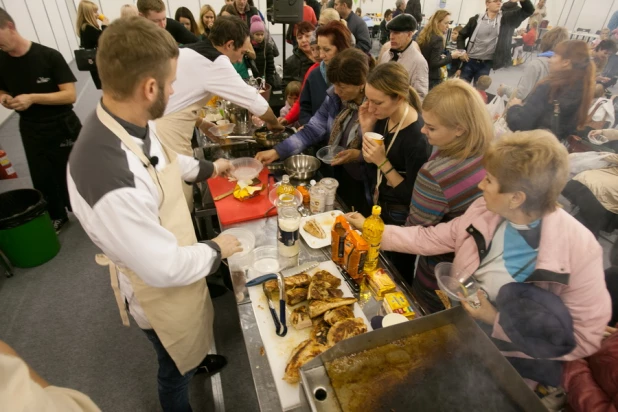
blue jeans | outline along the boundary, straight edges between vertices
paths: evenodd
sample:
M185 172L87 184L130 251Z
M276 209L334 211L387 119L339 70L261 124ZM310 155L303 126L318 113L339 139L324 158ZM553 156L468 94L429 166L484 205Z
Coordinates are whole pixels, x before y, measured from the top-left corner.
M489 75L491 69L493 64L492 60L482 60L474 59L470 58L470 60L464 65L460 78L470 83L474 82L475 85L479 77L483 75Z
M160 403L164 412L191 412L192 410L189 401L189 386L191 379L195 373L196 369L191 370L184 375L180 373L175 364L153 329L142 329L153 345L157 354L159 366L158 373L158 391Z

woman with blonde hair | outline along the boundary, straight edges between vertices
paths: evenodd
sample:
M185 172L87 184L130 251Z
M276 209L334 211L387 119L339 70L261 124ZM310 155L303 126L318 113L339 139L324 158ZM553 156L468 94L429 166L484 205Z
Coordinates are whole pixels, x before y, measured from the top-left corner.
M202 34L201 39L208 37L211 28L215 21L216 17L216 13L213 7L209 5L203 5L200 10L199 20L198 25L199 23L199 28Z
M450 12L446 10L438 10L429 18L428 22L420 33L417 40L423 55L427 61L429 70L429 89L431 89L446 79L448 75L446 66L465 55L465 52L456 50L449 54L445 49L446 38L451 20Z
M492 122L479 93L467 83L461 80L447 80L429 92L422 104L422 114L424 125L421 130L426 135L429 144L437 149L418 173L414 186L406 226L433 226L442 222L447 222L463 214L466 210L481 194L477 186L484 178L483 156L493 137ZM435 291L439 289L434 273L435 266L441 262L451 262L453 258L452 254L419 257L415 276L411 268L402 274L408 283L412 285L412 292L420 303L431 313L445 308ZM365 219L357 214L348 218L357 227L361 227Z
M79 4L77 12L76 26L76 30L81 42L80 48L91 49L97 48L99 38L102 32L109 24L109 20L103 15L99 13L98 6L94 2L87 0L82 0ZM101 26L99 26L99 21L101 21Z
M409 212L411 199L417 175L422 167L427 161L431 152L431 147L422 132L423 122L421 115L421 103L418 94L409 84L409 74L403 66L395 62L388 62L377 66L369 73L365 90L366 100L359 110L359 121L363 135L362 152L364 161L368 164L368 169L370 180L370 191L373 195L373 201L382 207L382 217L386 224L405 225ZM387 255L402 274L414 266L415 256L393 252ZM383 140L379 142L369 137L366 132L373 132L382 136Z
M120 18L126 18L140 15L136 6L132 4L126 4L121 7L120 14Z

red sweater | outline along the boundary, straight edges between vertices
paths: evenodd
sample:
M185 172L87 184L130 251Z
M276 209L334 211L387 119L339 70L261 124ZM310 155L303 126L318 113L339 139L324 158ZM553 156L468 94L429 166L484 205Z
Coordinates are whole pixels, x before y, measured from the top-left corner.
M537 34L536 29L532 28L527 32L522 35L522 39L525 45L530 46L534 46L536 41Z
M601 349L590 357L569 362L565 364L562 380L562 385L567 393L569 410L577 412L618 412L618 333L614 333L602 342Z
M289 126L290 125L297 122L299 118L300 112L300 98L296 100L296 101L289 111L288 115L284 116ZM316 63L310 67L305 74L301 88L301 94L309 74L311 73L313 69L319 67L320 63Z

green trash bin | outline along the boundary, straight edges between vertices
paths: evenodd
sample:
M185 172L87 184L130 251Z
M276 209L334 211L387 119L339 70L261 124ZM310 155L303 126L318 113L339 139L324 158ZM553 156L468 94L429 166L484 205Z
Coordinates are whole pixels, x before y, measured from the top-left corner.
M0 194L0 249L14 266L24 268L38 266L52 259L60 251L60 243L46 208L46 203L41 193L33 189L21 189Z

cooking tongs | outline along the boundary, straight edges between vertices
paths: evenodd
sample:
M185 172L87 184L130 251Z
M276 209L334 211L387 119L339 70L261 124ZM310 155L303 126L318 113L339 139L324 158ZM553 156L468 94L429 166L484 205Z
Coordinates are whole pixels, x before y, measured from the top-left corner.
M280 271L279 273L272 273L258 277L246 283L247 287L255 286L260 284L262 284L264 293L267 299L269 308L275 325L277 336L283 337L287 334L286 317L285 284L283 275ZM280 304L280 309L279 318L278 320L274 304L269 293L266 288L266 282L273 279L277 279L278 281Z

